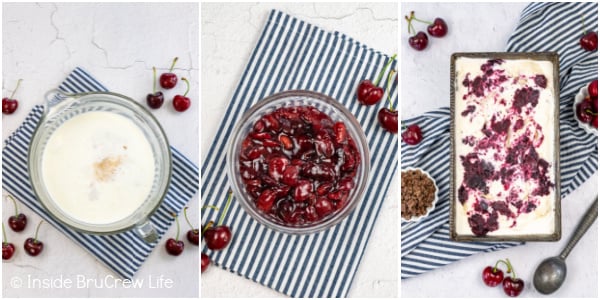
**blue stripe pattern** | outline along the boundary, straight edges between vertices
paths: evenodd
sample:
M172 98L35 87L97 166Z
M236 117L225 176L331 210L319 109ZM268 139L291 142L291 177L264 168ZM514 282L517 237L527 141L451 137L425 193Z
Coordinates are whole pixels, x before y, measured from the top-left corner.
M574 96L582 86L597 78L598 70L597 52L587 52L579 47L579 38L581 34L581 17L585 18L588 28L593 29L597 28L597 3L532 3L526 7L521 15L519 24L507 43L507 52L535 52L554 51L559 53L560 59L560 146L561 196L565 197L591 176L598 168L598 150L597 137L586 133L578 127L572 108ZM514 242L495 243L491 242L456 242L449 240L449 181L450 115L449 108L442 108L405 121L406 124L419 124L425 137L424 142L417 146L408 146L402 142L402 166L418 166L430 172L440 187L438 205L428 218L418 223L401 222L401 279L410 278L480 252L490 252L523 244Z
M23 123L6 141L2 153L3 169L2 167L3 188L14 196L49 223L87 251L105 265L121 277L131 279L142 265L157 243L148 244L136 235L132 230L118 234L101 236L79 233L54 220L45 210L41 204L36 198L31 186L27 170L27 155L30 141L37 125L43 114L43 106L39 105L34 107ZM180 212L186 204L199 189L199 169L192 162L171 146L172 153L173 171L170 185L165 198L155 213L150 217L150 221L155 227L161 238L173 222L172 212ZM78 93L94 91L107 91L106 88L81 68L75 68L58 88L63 91L69 93Z
M203 203L223 207L230 185L226 175L226 146L233 127L245 111L259 100L277 92L294 89L317 91L337 99L353 113L364 129L369 145L371 157L371 173L365 196L352 214L335 227L321 233L299 236L277 233L257 223L234 201L223 222L231 226L234 235L232 243L223 251L213 252L204 247L203 252L208 254L213 262L228 270L293 297L344 297L348 292L398 163L398 136L385 132L378 124L376 115L379 108L359 105L355 98L355 89L361 79L375 77L389 59L388 56L367 47L349 37L337 32L327 32L310 24L278 11L272 11L231 100L214 141L202 166L203 181L201 194ZM218 217L218 212L207 210L202 213L203 224ZM392 99L398 99L395 86L390 92Z

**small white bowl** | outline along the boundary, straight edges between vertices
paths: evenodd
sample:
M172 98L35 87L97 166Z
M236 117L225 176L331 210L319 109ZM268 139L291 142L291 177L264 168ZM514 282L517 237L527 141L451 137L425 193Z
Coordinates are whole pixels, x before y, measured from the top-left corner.
M420 168L415 168L409 167L401 170L401 172L409 171L413 170L417 170L421 172L427 176L433 182L435 189L435 196L431 206L429 207L424 215L418 216L414 216L410 219L406 219L401 217L403 221L410 222L418 222L425 218L434 210L436 205L438 201L438 194L439 190L436 183L434 178L426 171Z
M573 107L574 117L578 123L579 127L581 128L588 133L596 135L598 134L598 130L591 125L586 123L584 123L577 118L577 104L583 101L589 95L588 91L588 87L589 83L587 84L581 88L575 97L575 99L573 103Z

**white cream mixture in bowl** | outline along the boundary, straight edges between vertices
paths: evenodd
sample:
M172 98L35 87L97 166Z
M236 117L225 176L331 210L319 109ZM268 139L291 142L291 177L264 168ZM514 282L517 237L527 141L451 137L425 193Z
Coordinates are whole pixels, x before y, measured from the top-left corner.
M150 242L157 238L147 218L160 204L166 193L171 173L171 155L167 139L161 127L151 113L134 101L124 96L112 93L93 93L66 95L59 93L60 101L48 101L46 110L33 136L29 152L29 173L34 191L45 208L58 220L76 230L94 234L112 234L135 228L142 238Z

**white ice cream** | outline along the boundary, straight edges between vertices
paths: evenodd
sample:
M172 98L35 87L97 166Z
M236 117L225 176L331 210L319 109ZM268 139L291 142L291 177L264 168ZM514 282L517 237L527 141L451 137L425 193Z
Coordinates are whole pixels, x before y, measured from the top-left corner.
M153 151L149 142L139 127L126 117L111 112L88 112L76 116L62 124L51 136L43 152L42 165L42 174L45 185L53 201L68 215L82 222L94 224L107 224L127 218L146 200L150 193L155 175Z
M500 65L495 65L494 69L503 69L508 79L500 85L503 89L494 89L483 98L468 94L468 88L462 83L466 75L470 74L469 79L473 80L477 75L483 75L481 67L488 59L463 58L456 59L455 105L456 167L455 180L457 188L454 192L458 200L458 189L463 181L464 171L460 158L473 151L474 147L461 143L464 137L473 136L477 141L485 136L482 130L483 125L490 120L495 113L497 122L508 115L516 90L529 86L540 90L539 101L529 119L525 119L523 128L516 131L512 130L516 120L512 119L505 147L509 148L518 136L526 134L532 139L539 142L540 132L536 132L534 124L539 124L544 137L537 149L538 155L549 163L548 175L552 184L556 183L554 164L555 146L554 134L555 114L553 67L552 62L522 59L516 60L506 60ZM554 218L555 214L555 189L551 187L549 196L534 196L539 199L539 206L531 213L522 213L515 219L500 215L498 219L499 230L488 232L487 236L550 234L555 232ZM504 198L508 193L499 180L488 185L490 192L486 194L470 195L463 206L457 199L455 204L456 212L455 216L456 230L458 235L474 235L468 222L469 216L477 197L492 200ZM519 199L527 200L533 187L531 182L517 179L511 189L519 190ZM481 153L478 157L493 164L495 172L500 170L502 162L496 160L498 152L503 153L504 149L500 151L492 151ZM541 73L547 78L547 86L543 89L536 86L533 77ZM460 115L470 105L475 105L475 111L465 116ZM506 105L499 105L499 101L506 101ZM514 213L517 208L511 207Z

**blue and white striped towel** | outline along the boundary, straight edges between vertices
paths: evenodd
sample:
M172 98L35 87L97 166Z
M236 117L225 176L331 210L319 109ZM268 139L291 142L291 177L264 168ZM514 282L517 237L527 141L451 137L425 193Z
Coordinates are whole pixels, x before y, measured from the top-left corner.
M508 42L507 51L514 52L533 52L556 51L560 57L560 149L561 191L563 197L578 187L598 169L598 150L597 137L586 133L579 128L573 114L572 107L574 97L580 88L597 77L597 52L587 52L580 48L578 40L581 35L581 17L585 18L588 28L597 30L597 3L532 3L525 8L515 31ZM448 107L440 109L403 122L407 124L419 123L425 137L424 141L418 146L408 146L402 142L402 167L418 166L430 172L440 186L439 197L439 204L427 219L418 223L402 223L401 253L401 278L410 278L480 252L489 252L518 245L521 243L500 243L482 242L460 243L449 240L449 154L450 145L449 136L450 114Z
M234 126L243 113L259 100L280 91L295 89L318 91L337 99L353 113L361 124L367 137L371 155L371 172L367 190L364 197L351 215L340 224L326 231L316 234L300 236L277 233L257 223L234 200L224 222L230 225L234 235L232 243L223 251L213 252L204 247L203 251L219 266L292 297L342 297L346 296L366 246L391 180L397 168L397 136L383 131L376 120L377 107L359 105L355 98L355 89L361 79L374 77L390 58L338 32L327 32L310 24L278 11L272 11L231 100L214 141L202 166L203 179L201 192L203 203L223 207L229 188L229 182L225 171L227 142ZM216 220L218 212L206 209L202 216L205 224L207 220ZM395 87L391 92L393 99L398 99Z
M121 277L131 279L157 244L156 242L151 244L146 243L132 231L124 232L119 234L102 236L79 233L54 220L46 211L36 198L31 186L27 170L27 154L30 140L37 125L43 114L43 106L39 105L34 107L21 126L6 140L2 153L3 169L2 167L3 188L76 243L82 247ZM174 220L171 213L181 211L186 204L198 190L199 177L198 168L190 161L175 149L171 147L173 159L173 172L170 185L164 201L150 219L160 238L165 233ZM94 91L108 91L105 87L82 69L76 67L58 88L63 91L69 93L78 93Z

